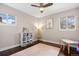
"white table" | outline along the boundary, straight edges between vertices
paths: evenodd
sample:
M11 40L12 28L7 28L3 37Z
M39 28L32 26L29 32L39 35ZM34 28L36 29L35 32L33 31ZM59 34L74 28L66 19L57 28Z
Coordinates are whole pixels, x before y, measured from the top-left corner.
M66 39L62 39L60 40L64 43L63 47L63 50L65 46L64 45L67 45L68 53L69 55L70 53L70 45L75 44L79 43L78 42L73 40Z

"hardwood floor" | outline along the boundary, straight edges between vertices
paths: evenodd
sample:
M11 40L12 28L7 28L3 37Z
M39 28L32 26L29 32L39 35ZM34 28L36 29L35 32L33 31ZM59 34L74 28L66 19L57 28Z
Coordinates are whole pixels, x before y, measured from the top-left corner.
M67 50L68 52L67 47L65 47L65 50L63 52L66 56L79 56L79 52L75 50L77 49L75 48L70 47L70 54L68 55Z
M38 44L40 42L36 41L31 44L25 47L20 47L20 46L13 48L0 52L0 56L8 56L12 54L20 51L32 46Z
M12 56L58 56L59 52L60 52L60 48L48 45L47 45L43 43L39 43L29 48L25 49L21 51L11 55Z
M0 56L8 56L12 54L20 51L27 48L37 44L39 43L43 43L49 45L57 47L59 47L59 45L57 44L46 42L38 40L38 41L35 42L27 46L22 48L22 47L19 46L11 49L9 49L5 51L0 52ZM77 52L75 48L71 48L71 54L69 55L67 53L67 49L66 47L64 51L62 51L62 48L58 56L70 56L70 55L73 56L79 56L79 52Z
M18 47L17 47L4 51L0 52L0 56L7 56L17 52L23 50L25 48L21 48L20 46Z

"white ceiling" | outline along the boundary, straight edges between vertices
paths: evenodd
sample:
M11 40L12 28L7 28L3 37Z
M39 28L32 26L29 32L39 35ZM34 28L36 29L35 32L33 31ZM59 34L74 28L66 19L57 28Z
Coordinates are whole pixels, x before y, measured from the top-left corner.
M41 17L46 16L52 14L53 14L64 11L75 8L79 7L79 4L77 3L55 3L51 6L46 8L45 9L43 13L40 13L40 12L39 8L33 7L32 8L31 3L5 3L5 5L7 5L11 7L21 11L29 14L36 17ZM32 4L33 4L33 3L32 2Z

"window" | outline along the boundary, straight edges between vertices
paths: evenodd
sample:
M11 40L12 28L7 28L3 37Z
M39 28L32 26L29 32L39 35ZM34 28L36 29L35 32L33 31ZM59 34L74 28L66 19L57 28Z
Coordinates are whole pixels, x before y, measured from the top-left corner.
M2 24L7 25L5 24L11 25L15 25L16 18L15 20L16 17L11 15L0 13L0 26Z
M76 18L73 16L69 16L67 17L62 17L60 20L60 29L63 30L75 30L76 28Z

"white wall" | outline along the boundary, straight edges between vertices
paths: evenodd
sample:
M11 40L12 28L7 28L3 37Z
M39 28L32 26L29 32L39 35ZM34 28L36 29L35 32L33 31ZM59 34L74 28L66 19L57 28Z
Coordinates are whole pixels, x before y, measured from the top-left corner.
M8 47L15 46L16 44L16 47L18 43L19 45L19 39L20 41L19 36L20 31L21 33L22 27L26 27L29 28L30 32L32 32L33 34L33 40L34 38L34 34L35 31L34 22L36 22L37 18L34 17L19 11L7 6L0 4L0 12L1 12L12 15L16 16L17 23L16 26L10 26L4 25L0 25L0 49L3 49Z
M26 27L29 28L30 32L34 33L33 34L33 39L35 40L34 36L35 38L35 30L36 30L34 26L34 23L41 23L45 24L45 21L49 19L51 16L53 18L54 22L54 24L53 29L46 29L45 26L42 28L43 32L43 39L41 39L47 41L52 42L59 43L59 40L63 38L65 38L73 40L79 40L79 8L74 9L63 12L62 12L52 15L47 16L42 18L38 18L38 19L34 17L19 11L7 6L0 4L0 12L8 13L9 14L13 15L17 17L17 25L15 26L10 26L4 25L6 26L0 25L0 51L2 48L2 50L7 48L7 47L11 48L10 47L18 46L16 45L19 44L19 33L21 32L22 28L22 27ZM77 28L76 31L66 31L62 32L64 31L59 31L59 19L60 17L64 17L65 16L78 16L77 24Z
M54 21L53 25L54 23L53 29L46 29L44 25L43 30L43 39L42 40L48 41L54 43L54 42L59 44L59 40L64 38L72 40L76 40L79 41L79 8L75 8L77 9L73 9L66 11L62 12L52 15L51 15L41 18L41 21L39 21L45 23L45 21L51 18L53 18L53 23ZM76 31L60 31L59 28L59 21L60 17L64 17L65 16L77 16L78 17L77 20L77 26L76 29L77 27Z

